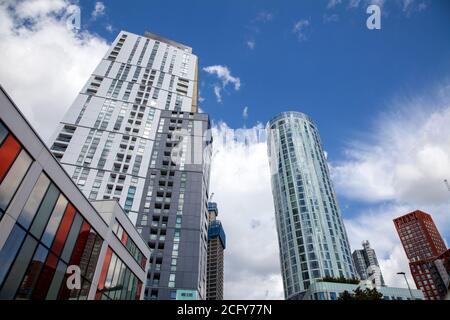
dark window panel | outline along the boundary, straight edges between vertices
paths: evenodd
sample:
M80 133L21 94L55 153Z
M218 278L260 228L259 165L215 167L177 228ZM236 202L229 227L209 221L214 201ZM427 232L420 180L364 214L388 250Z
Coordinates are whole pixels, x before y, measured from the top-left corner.
M4 178L0 186L0 209L5 210L9 204L17 189L21 183L31 164L32 160L28 153L22 150L17 157L7 174Z
M63 261L59 261L54 275L47 294L46 299L49 300L53 300L57 299L59 290L60 290L61 286L66 286L66 283L64 282L63 281L66 274L67 266Z
M136 280L139 282L137 282L137 286L135 295L134 299L135 297L135 300L139 300L140 299L140 295L142 288L142 282L140 280Z
M75 218L74 218L69 232L66 240L64 246L62 253L60 257L63 260L67 263L68 263L72 254L81 226L83 222L83 219L80 214L76 213ZM68 208L65 210L69 210L69 206Z
M100 254L103 242L102 238L96 234L95 235L95 241L91 251L91 255L89 261L86 272L85 271L85 276L87 280L92 281L96 268L98 262L98 258ZM92 228L90 232L93 232Z
M23 279L21 285L15 298L19 300L30 299L34 288L45 263L46 258L48 253L48 251L43 245L39 245L39 246L35 253L33 258Z
M28 267L30 261L38 244L37 241L30 236L28 236L25 240L17 257L0 291L0 299L10 300L14 298L18 288Z
M15 224L8 238L3 247L0 251L0 287L11 265L15 258L25 236L25 231Z
M121 291L120 299L123 300L126 298L127 294L127 285L125 284L128 284L130 280L130 276L132 276L131 271L127 268L125 272L125 274L123 280L123 287Z
M60 194L50 218L41 240L47 247L51 247L54 238L57 230L59 226L65 212L66 207L68 203L67 199L61 194ZM62 250L62 245L60 245L60 246Z
M9 132L7 128L4 126L2 122L0 122L0 147L1 147L7 136Z
M33 221L30 231L32 234L38 238L40 238L47 224L50 215L55 205L60 193L56 186L53 184L51 184L45 196Z
M87 300L88 298L89 293L91 286L91 282L90 282L85 279L84 279L81 286L81 289L78 296L78 300Z
M55 273L58 262L57 256L52 253L50 253L47 258L43 269L41 273L38 281L32 295L32 300L43 300L46 296Z
M28 229L31 223L48 188L50 181L45 174L41 173L41 174L36 183L18 219L18 221L24 228Z
M82 276L85 278L88 267L91 254L95 244L96 236L95 232L91 229L86 239L86 241L80 260L80 264L79 264L81 271Z
M69 265L76 265L80 266L82 255L83 257L84 250L90 231L90 225L85 221L84 221L77 239L70 261Z

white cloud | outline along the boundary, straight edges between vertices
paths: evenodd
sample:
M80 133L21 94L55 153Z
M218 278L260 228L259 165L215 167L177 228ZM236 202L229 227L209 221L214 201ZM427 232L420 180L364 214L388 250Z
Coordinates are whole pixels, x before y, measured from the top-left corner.
M222 88L220 86L216 85L214 85L214 93L216 97L217 101L217 102L221 103L222 101L221 92Z
M355 8L359 7L359 3L360 5L361 0L350 0L349 3L349 7L351 8Z
M403 11L407 11L410 6L414 3L414 0L402 0L403 6Z
M253 40L248 40L246 43L249 48L253 50L255 48L256 44L257 43Z
M67 13L72 12L73 6L69 1L59 0L44 0L40 1L4 1L0 3L0 81L6 90L24 113L27 118L44 139L48 138L72 102L83 85L107 50L108 46L105 40L86 31L77 34L69 30L66 26L65 17Z
M402 0L402 10L408 15L412 14L414 12L419 12L424 10L427 8L427 4L423 1L411 0Z
M243 118L246 119L248 118L248 106L245 106L242 113Z
M323 16L323 22L326 23L337 22L339 19L339 15L337 14L326 14L326 12Z
M413 12L419 12L425 10L427 7L427 3L423 0L422 1L416 0L397 0L395 1L389 1L390 4L392 4L402 11L407 15L411 14ZM354 8L358 8L361 4L365 6L370 6L368 5L374 4L383 7L387 2L384 0L349 0L348 4L348 8L352 9ZM331 3L334 0L330 0Z
M225 251L225 299L282 299L283 295L276 230L275 228L274 213L270 183L270 174L265 140L257 138L259 133L265 129L261 124L249 129L241 129L234 131L223 123L213 125L214 149L211 176L211 191L215 193L214 201L218 202L219 212L219 217L222 221L227 235L227 247Z
M299 41L303 41L307 40L307 37L305 33L305 29L310 26L310 21L306 19L301 19L294 24L292 32L296 35Z
M239 78L237 77L232 76L230 71L227 66L218 65L214 65L212 66L204 67L203 70L208 73L211 74L215 74L222 82L223 87L224 87L229 83L235 84L234 85L235 90L239 90L240 88L241 83Z
M205 99L202 95L201 90L199 90L198 97L199 102L204 102L205 100Z
M425 2L421 2L421 4L420 2L417 8L418 11L422 11L426 9L427 8L427 4Z
M256 41L255 39L257 36L261 31L261 26L270 22L274 19L275 15L274 14L270 12L262 11L263 12L259 12L257 16L251 20L249 24L246 27L249 31L245 38L249 39L245 41L245 43L249 49L253 50L254 49L256 45Z
M205 67L202 70L212 75L216 75L222 84L222 88L217 84L213 86L214 90L214 94L215 94L218 102L222 102L222 98L221 93L223 88L224 90L229 83L234 84L234 88L237 92L240 89L241 83L240 79L231 75L231 72L228 67L220 65L215 65L211 66Z
M362 2L363 6L376 5L380 6L380 8L384 6L385 0L349 0L348 7L349 8L353 9L354 8L358 8ZM409 0L405 0L407 1Z
M361 241L365 240L369 240L376 252L385 281L388 286L399 287L407 287L403 277L398 276L396 273L402 271L406 273L409 282L412 287L415 287L409 268L408 261L392 220L397 217L418 209L422 210L431 214L440 232L444 236L450 232L450 217L447 213L450 208L448 204L439 206L433 205L423 205L419 207L415 204L380 204L369 209L361 211L356 217L344 220L352 250L361 247Z
M273 20L274 18L274 14L270 12L263 11L259 13L258 14L254 20L252 21L255 22L261 22L265 23Z
M114 30L113 26L111 24L107 24L105 28L108 32L112 33Z
M450 85L436 91L431 96L397 100L393 103L388 112L379 118L376 126L369 135L352 144L346 151L346 159L331 165L333 179L337 193L344 197L365 203L369 208L358 212L345 220L347 232L353 249L360 246L360 242L366 239L370 241L377 253L386 283L391 286L407 287L403 278L395 273L405 271L413 288L414 283L411 277L407 259L392 221L396 217L418 209L431 214L442 236L449 239L450 231L450 195L442 180L450 177L450 94ZM344 217L347 210L353 209L344 209Z
M105 10L106 8L103 2L97 1L95 4L94 10L92 11L91 15L94 20L99 17L105 14Z
M385 281L388 286L405 287L404 279L397 276L397 272L403 271L407 274L411 284L414 285L409 272L408 261L398 237L392 220L397 217L409 212L407 207L391 205L382 205L376 208L369 209L359 213L356 217L344 220L350 243L352 250L359 249L363 240L369 240L371 247L375 249L382 273Z
M396 102L390 109L395 110L380 117L373 132L365 142L357 142L347 149L345 161L331 164L334 180L344 196L370 202L385 201L395 201L399 203L440 204L448 201L449 195L443 183L443 179L450 178L450 87L441 95L439 102L424 98L408 99Z
M327 9L330 9L335 7L343 1L341 0L329 0L327 5Z

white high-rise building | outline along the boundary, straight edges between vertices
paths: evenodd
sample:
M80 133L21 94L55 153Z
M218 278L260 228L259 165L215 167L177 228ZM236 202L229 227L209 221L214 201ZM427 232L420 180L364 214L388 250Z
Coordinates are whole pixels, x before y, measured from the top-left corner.
M146 293L147 299L205 298L208 211L207 206L209 182L209 153L207 152L193 164L185 163L185 156L191 149L179 143L179 131L190 137L201 137L210 126L208 116L198 113L197 96L198 59L190 47L147 32L143 36L121 31L65 115L51 141L51 150L78 186L90 200L116 199L128 215L152 250ZM171 155L175 148L185 155L180 163L173 163ZM212 141L200 138L201 151L205 150Z
M356 270L358 275L361 280L369 280L375 285L379 287L385 285L384 281L378 261L376 256L375 249L371 248L368 240L363 240L362 245L363 249L354 250L352 255Z
M309 286L323 279L330 277L351 279L356 278L348 240L345 228L338 205L319 135L318 129L310 117L300 112L283 112L272 119L268 124L268 153L271 171L272 192L274 200L276 224L279 243L281 267L283 279L285 299L302 299Z

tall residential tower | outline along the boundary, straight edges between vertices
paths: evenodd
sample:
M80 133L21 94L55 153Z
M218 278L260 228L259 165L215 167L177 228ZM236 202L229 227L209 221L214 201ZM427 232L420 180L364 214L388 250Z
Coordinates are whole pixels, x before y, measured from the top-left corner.
M285 299L301 299L310 285L325 277L335 277L356 278L348 240L330 177L329 171L317 128L311 119L305 114L298 112L283 112L272 119L268 124L268 153L271 172L271 180L279 245L281 266L285 295Z
M143 36L121 31L85 85L64 117L52 139L51 150L78 186L90 200L117 199L151 249L150 266L145 292L146 299L205 298L208 213L207 206L209 183L210 138L204 135L210 125L208 115L198 113L197 93L198 60L190 47L147 32Z
M224 288L224 252L226 245L226 237L221 221L217 220L218 212L217 203L213 202L208 202L209 217L208 242L207 276L207 291L206 300L223 300Z
M411 273L417 287L423 291L426 299L432 300L444 298L447 294L450 281L450 251L447 247L436 226L430 214L416 210L393 220L402 244L408 259Z
M356 270L358 275L361 280L371 280L373 284L379 287L385 285L376 255L375 250L371 248L368 239L362 242L363 249L355 250L352 255Z

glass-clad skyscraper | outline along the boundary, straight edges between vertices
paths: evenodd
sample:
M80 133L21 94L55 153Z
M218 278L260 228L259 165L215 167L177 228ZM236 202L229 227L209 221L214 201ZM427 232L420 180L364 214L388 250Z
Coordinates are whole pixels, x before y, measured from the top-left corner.
M355 270L357 274L361 280L371 280L374 285L378 286L385 286L384 280L381 271L376 254L374 249L370 247L370 244L368 240L364 240L362 243L363 249L355 250L352 255L355 266Z
M299 112L283 112L272 119L267 125L268 143L268 153L271 172L271 178L280 253L280 258L284 289L285 299L301 299L311 283L326 277L336 277L355 278L354 268L348 239L330 177L329 171L317 128L309 116Z
M51 150L83 193L91 200L116 199L123 208L151 250L149 273L145 285L145 298L161 300L183 298L205 299L206 295L208 216L207 200L209 196L210 147L213 140L207 134L210 124L208 114L198 112L198 59L190 47L149 32L142 35L121 31L80 92L59 125L52 139Z

